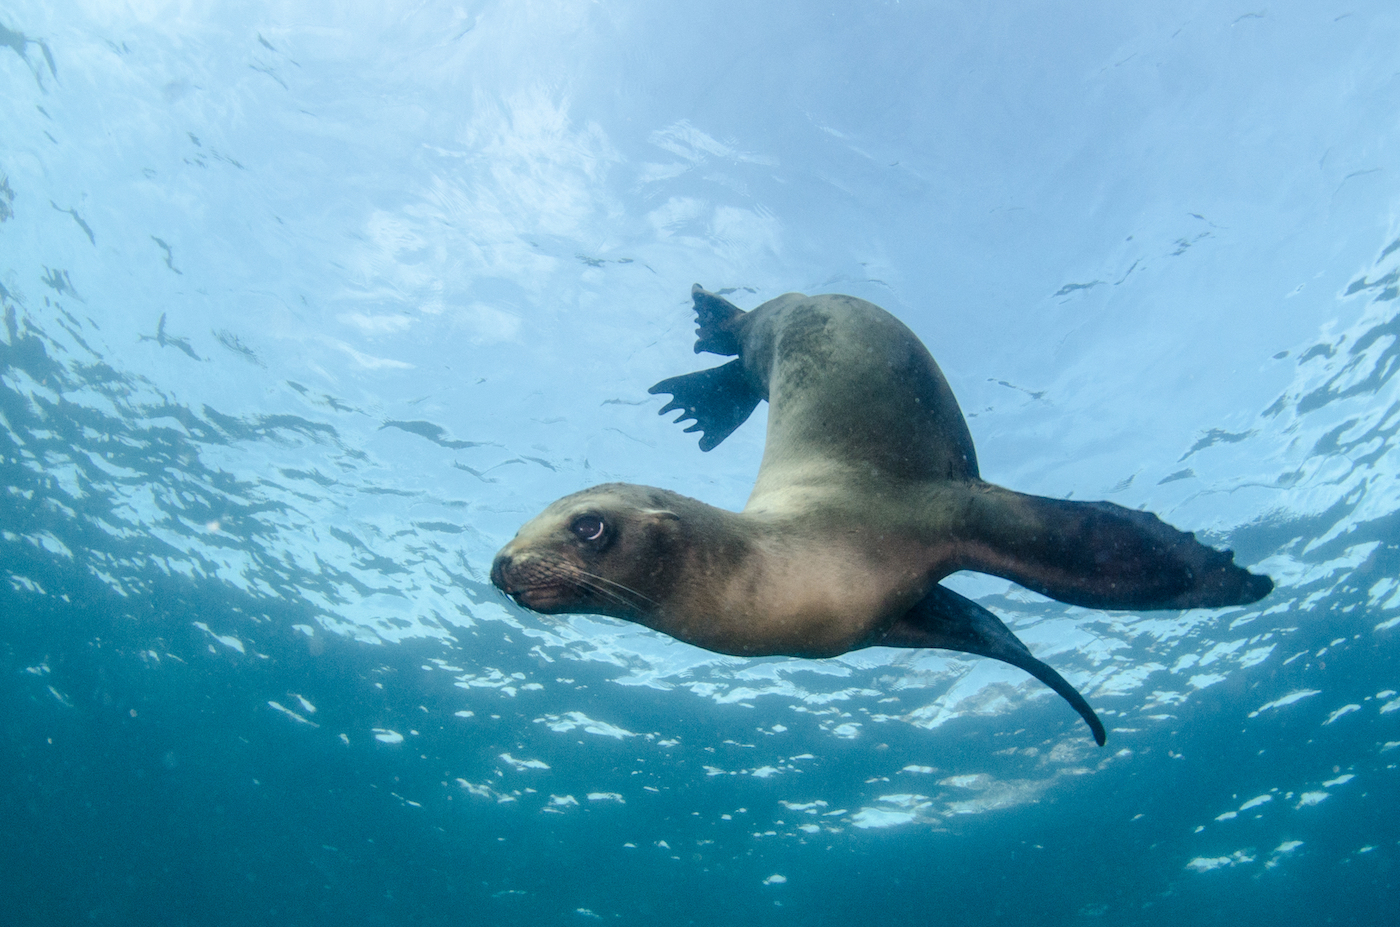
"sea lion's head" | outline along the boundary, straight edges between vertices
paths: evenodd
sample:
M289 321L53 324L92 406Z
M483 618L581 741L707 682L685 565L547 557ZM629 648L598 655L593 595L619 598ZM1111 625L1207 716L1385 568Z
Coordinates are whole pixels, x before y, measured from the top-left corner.
M495 557L491 571L491 582L522 606L546 614L585 613L637 620L656 612L665 596L683 544L678 503L691 501L665 490L630 484L614 483L601 485L559 499L522 527Z

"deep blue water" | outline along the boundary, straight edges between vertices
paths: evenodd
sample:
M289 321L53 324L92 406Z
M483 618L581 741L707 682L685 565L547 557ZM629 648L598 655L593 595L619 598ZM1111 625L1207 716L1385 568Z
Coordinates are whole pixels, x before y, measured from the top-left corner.
M1394 924L1400 850L1400 455L1400 180L1400 12L1388 3L1224 7L1189 3L981 6L936 3L647 5L513 2L366 6L24 4L0 12L0 698L0 924L994 923L998 924ZM1279 588L1254 607L1179 613L1107 613L1064 607L987 577L956 579L1085 693L1110 730L1101 750L1064 703L1011 667L938 653L872 650L825 662L720 658L608 619L542 617L517 609L485 582L491 556L521 523L559 495L610 479L659 485L737 508L750 488L764 437L760 416L709 455L656 413L650 383L706 365L692 355L688 289L697 280L748 308L785 291L854 293L893 310L928 343L960 398L987 478L1024 491L1147 507L1275 577Z

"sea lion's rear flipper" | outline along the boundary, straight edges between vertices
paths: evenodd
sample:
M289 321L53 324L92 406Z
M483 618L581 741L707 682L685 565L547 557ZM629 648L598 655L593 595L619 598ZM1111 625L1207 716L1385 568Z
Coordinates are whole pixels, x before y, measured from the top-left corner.
M1102 609L1177 609L1241 605L1260 600L1274 588L1272 580L1234 565L1232 551L1220 551L1199 543L1191 533L1179 531L1151 514L1104 502L1074 502L1020 494L984 482L973 485L960 532L959 566L1007 578L1042 594L1069 604Z
M1102 723L1082 695L1051 667L1035 658L1020 640L991 612L974 602L942 586L936 585L931 591L895 623L877 644L881 646L916 648L939 648L990 657L1023 669L1058 693L1079 713L1091 730L1096 743L1101 746L1105 744L1106 734Z
M720 295L704 290L698 283L692 286L692 297L697 318L697 340L694 347L695 353L710 352L725 356L733 356L740 353L740 343L732 327L747 314Z
M674 397L658 413L663 414L679 409L684 413L674 421L679 422L694 419L695 423L684 430L689 432L703 431L699 444L703 451L710 451L746 421L762 397L753 390L745 375L742 358L718 367L666 379L649 388L651 394L667 393Z

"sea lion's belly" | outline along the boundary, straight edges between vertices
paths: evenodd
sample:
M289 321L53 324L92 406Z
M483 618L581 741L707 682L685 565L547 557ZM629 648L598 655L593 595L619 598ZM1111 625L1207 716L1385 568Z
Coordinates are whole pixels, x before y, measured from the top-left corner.
M688 642L714 651L743 656L782 655L805 657L829 657L870 645L921 598L934 581L929 554L911 540L875 542L867 538L848 538L817 545L794 544L790 540L761 546L738 573L729 577L708 596L688 596L678 605L674 600L657 617L656 628Z

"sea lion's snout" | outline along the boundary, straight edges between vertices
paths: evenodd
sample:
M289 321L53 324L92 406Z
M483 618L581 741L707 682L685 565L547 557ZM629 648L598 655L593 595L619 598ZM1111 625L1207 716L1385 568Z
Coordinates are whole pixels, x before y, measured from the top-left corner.
M528 548L521 550L513 542L502 549L494 558L490 573L490 582L518 605L541 613L550 614L567 610L578 603L580 590L572 575L574 571L554 557L540 555L539 551Z
M490 572L490 579L493 585L508 595L513 594L507 583L507 574L513 564L513 558L508 552L508 548L503 548L494 558Z
M493 585L520 604L526 605L522 598L533 585L529 557L521 555L512 542L501 549L494 558L490 572L490 579ZM539 577L532 577L537 581Z

